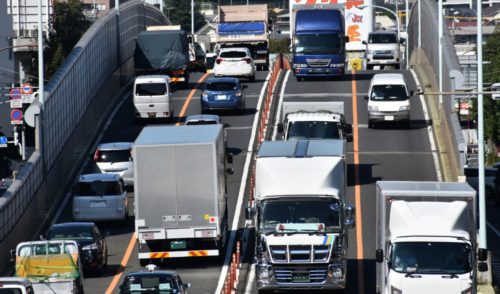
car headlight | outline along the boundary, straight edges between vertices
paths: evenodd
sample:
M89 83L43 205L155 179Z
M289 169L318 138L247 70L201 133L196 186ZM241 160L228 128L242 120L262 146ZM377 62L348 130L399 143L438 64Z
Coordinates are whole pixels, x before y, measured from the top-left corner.
M368 111L377 112L378 111L378 107L376 106L368 106Z
M404 105L406 106L401 106L399 109L399 111L406 111L410 110L410 106L408 105Z
M239 97L243 94L242 93L241 91L237 91L235 94L235 96Z
M82 247L82 250L97 250L99 249L96 243L91 243L93 244L87 245Z
M391 286L391 289L390 294L402 294L402 290L399 289L393 286Z
M467 289L462 291L461 294L472 294L472 287L471 287L467 288Z

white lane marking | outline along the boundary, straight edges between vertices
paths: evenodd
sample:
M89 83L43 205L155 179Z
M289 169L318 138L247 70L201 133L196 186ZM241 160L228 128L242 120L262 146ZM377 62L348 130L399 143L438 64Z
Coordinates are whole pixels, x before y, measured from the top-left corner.
M272 141L274 141L276 140L277 132L277 123L281 122L280 121L282 106L285 88L288 81L289 75L291 71L289 70L288 70L284 79L282 85L279 98L278 104L277 108L278 106L276 117L276 122L278 122L274 125L273 132Z
M245 94L245 98L258 98L259 96L260 95L254 94ZM184 97L174 97L176 98L171 98L173 102L174 101L183 101L187 99ZM198 96L194 96L190 99L193 100L200 100L200 97Z
M250 268L250 272L248 280L245 286L244 294L248 294L252 293L255 277L255 272L256 264L254 263L253 262Z
M123 104L131 94L130 93L125 95L115 108L109 117L105 125L95 141L92 149L90 150L95 150L101 141L102 137L109 127L114 117ZM51 226L58 220L71 197L72 191L71 193L71 189L66 195L60 207L54 216L49 226ZM74 178L73 183L77 182L79 177L82 173L84 169L87 165L90 159L88 157L82 165L78 171L77 176Z
M500 237L500 231L494 227L491 223L487 222L487 226L496 234L499 239Z
M248 130L253 128L250 126L242 126L240 127L226 127L225 130Z
M286 94L283 96L288 97L323 97L327 98L336 97L352 97L352 93L340 93L334 92L336 93L329 92L331 93L308 93L290 94ZM366 93L357 93L357 96L359 96L363 97L367 95Z
M435 164L437 180L442 182L442 175L440 167L440 164L438 156L438 150L437 150L432 129L432 125L429 124L427 127L427 131L429 138L431 147L431 151L433 155L434 164ZM424 95L419 95L419 98L421 102L423 110L425 121L430 121L429 115L427 111L427 107L425 101ZM416 74L414 70L412 69L410 70L414 79L418 89L422 89L420 83Z
M238 222L240 215L241 208L243 203L244 194L246 186L246 179L247 179L252 155L253 155L253 144L255 139L258 121L260 117L261 107L266 88L270 78L271 73L269 72L266 78L266 80L261 90L259 99L257 105L257 112L255 113L251 136L247 150L247 154L242 176L241 183L234 215L231 229L231 233L228 246L227 245L226 255L217 286L215 293L221 293L226 278L229 265L229 262L231 258L231 254L236 236L236 231L238 226Z

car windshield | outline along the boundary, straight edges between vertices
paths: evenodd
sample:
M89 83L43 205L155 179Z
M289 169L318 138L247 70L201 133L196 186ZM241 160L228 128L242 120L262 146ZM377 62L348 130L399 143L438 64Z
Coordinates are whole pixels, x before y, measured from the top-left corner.
M224 51L226 52L221 52L219 57L224 58L242 58L247 57L247 53L242 51Z
M439 242L398 242L393 245L391 257L391 269L397 272L403 273L442 274L458 274L470 272L472 263L471 246L465 243Z
M59 239L80 240L93 240L92 231L92 227L88 226L58 226L53 228L49 231L47 235L47 239L51 240L52 239Z
M136 84L136 95L142 96L146 96L165 95L167 92L167 88L166 83L145 83L143 84Z
M373 85L370 100L383 101L403 101L409 99L404 85Z
M325 199L314 199L295 200L292 199L288 200L273 200L263 201L260 207L259 229L264 233L274 233L278 224L323 224L325 232L337 232L340 228L340 220L339 205L337 200Z
M126 149L128 150L99 150L97 162L126 162L130 161L131 155L130 150Z
M236 83L228 82L214 82L206 85L206 90L209 91L231 91L239 89Z
M0 288L0 294L22 294L22 290L18 288ZM7 283L6 285L8 285Z
M368 43L375 44L382 44L397 43L397 39L395 34L370 34Z
M294 47L295 53L300 53L307 54L305 53L326 54L337 54L342 53L343 49L343 43L341 34L301 34L295 36L295 45Z
M296 122L290 123L288 131L288 139L291 140L316 139L340 139L340 134L337 122L308 121L298 121Z
M79 182L75 192L75 196L95 196L118 195L122 194L121 188L119 182L111 181L95 181L91 182Z
M121 293L151 293L171 294L179 292L176 286L174 279L170 276L144 276L140 277L133 276L127 277L121 287Z

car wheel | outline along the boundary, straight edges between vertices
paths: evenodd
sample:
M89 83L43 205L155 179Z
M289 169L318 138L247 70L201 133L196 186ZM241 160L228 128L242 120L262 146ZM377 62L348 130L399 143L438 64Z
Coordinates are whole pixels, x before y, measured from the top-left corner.
M373 128L373 122L370 120L368 120L368 126L369 130L371 128Z
M150 260L146 259L140 259L139 262L141 267L145 267L147 265L151 263Z
M255 82L255 74L254 72L253 76L250 77L250 81L252 82Z

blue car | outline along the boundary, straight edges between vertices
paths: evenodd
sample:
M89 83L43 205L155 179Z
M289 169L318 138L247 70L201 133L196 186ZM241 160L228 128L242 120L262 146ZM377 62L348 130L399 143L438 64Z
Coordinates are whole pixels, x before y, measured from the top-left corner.
M243 90L248 86L244 85L241 85L239 79L230 77L226 77L222 78L208 78L205 84L201 96L201 108L203 113L212 110L238 110L243 113L245 110L245 99Z

